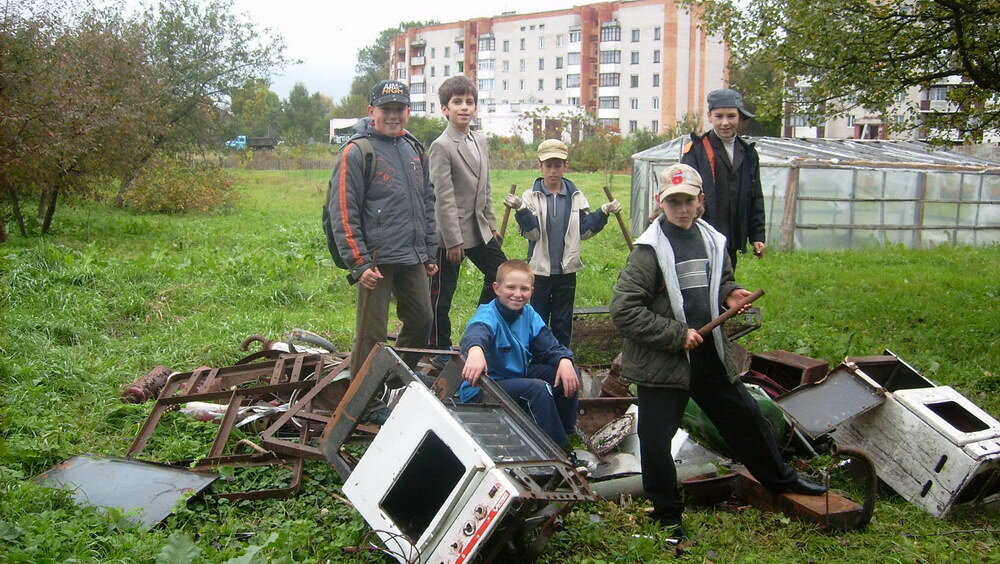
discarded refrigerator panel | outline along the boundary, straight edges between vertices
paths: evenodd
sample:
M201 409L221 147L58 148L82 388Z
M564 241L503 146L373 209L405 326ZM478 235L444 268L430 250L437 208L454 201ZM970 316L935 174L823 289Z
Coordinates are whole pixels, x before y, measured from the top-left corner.
M511 543L526 551L539 551L558 523L575 502L596 499L585 480L572 467L561 450L533 421L488 378L480 380L484 401L477 404L457 404L436 395L415 376L401 378L406 386L384 425L352 468L339 447L350 433L345 422L353 417L348 403L363 404L377 386L368 385L364 380L384 381L389 373L410 372L391 348L375 348L340 406L347 410L332 417L323 449L336 465L348 467L343 490L387 548L401 562L465 562L475 558L489 562ZM537 531L536 541L528 545L521 536L528 530ZM452 361L456 367L460 373L460 362Z
M885 389L869 377L852 363L848 362L839 366L818 382L802 385L778 397L774 401L798 429L815 439L830 432L838 425L850 418L880 405L885 400Z
M943 517L957 507L1000 502L1000 423L949 386L938 386L888 350L881 356L849 357L841 367L820 383L793 391L776 401L798 425L815 437L825 429L840 448L859 449L871 458L879 478L903 497L936 517ZM816 418L823 407L832 414L821 421ZM830 410L829 405L842 405L838 410Z
M129 519L148 527L155 526L172 512L178 501L185 495L198 493L208 487L220 477L215 473L197 472L155 463L123 458L85 454L72 457L34 478L34 482L51 487L62 487L71 489L76 503L103 508L117 508L126 512Z

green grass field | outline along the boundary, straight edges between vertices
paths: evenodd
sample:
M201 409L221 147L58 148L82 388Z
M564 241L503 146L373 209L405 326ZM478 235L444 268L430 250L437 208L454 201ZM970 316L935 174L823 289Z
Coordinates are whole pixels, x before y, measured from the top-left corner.
M376 553L344 554L339 547L359 544L368 529L357 513L332 497L340 482L325 464L309 463L302 493L291 500L250 502L195 500L178 509L161 528L147 531L130 526L119 516L72 505L67 494L37 487L27 479L81 452L122 457L147 415L151 405L121 404L118 398L121 387L159 363L184 372L201 365L224 366L241 357L239 342L252 333L280 339L296 327L318 332L346 350L352 340L355 295L328 256L319 221L329 173L324 171L233 172L245 196L234 211L219 215L141 216L86 201L61 205L50 237L15 237L0 248L0 562L147 562L224 561L244 555L243 561L302 562L384 562ZM877 354L887 347L936 382L952 386L995 417L1000 415L1000 346L996 326L1000 264L997 248L944 247L928 250L877 248L856 251L769 253L765 260L742 259L738 275L747 289L765 288L763 327L740 341L753 352L788 349L837 364L844 356ZM686 522L696 541L680 559L694 562L1000 562L1000 511L963 512L938 521L882 486L873 522L865 531L831 535L776 514L745 508L735 512L690 509ZM605 502L579 505L543 555L545 562L655 562L675 559L643 517L643 501L620 505ZM628 251L615 221L584 245L585 270L580 277L576 306L604 306ZM143 454L165 461L197 444L187 455L203 453L204 426L176 418L173 435ZM461 329L475 307L479 274L466 263L455 300L453 326ZM512 183L525 191L536 175L530 171L494 171L495 208ZM601 174L570 174L595 206L604 201ZM523 258L527 247L511 218L505 249L510 257ZM262 472L247 479L261 488L286 477ZM627 204L628 177L616 176L612 189ZM251 560L252 545L268 545Z

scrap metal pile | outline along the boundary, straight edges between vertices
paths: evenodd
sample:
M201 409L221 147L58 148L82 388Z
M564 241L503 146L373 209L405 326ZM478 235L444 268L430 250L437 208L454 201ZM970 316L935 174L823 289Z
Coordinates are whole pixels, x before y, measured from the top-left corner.
M224 368L201 367L183 374L158 366L122 391L123 402L153 401L151 412L123 458L76 456L37 478L41 481L73 487L80 502L136 510L137 519L151 527L163 519L184 492L251 500L292 496L300 489L307 459L330 463L343 481L343 492L381 540L381 550L402 562L529 561L539 555L575 502L642 496L634 399L615 364L583 364L578 433L585 447L575 454L588 465L583 474L515 402L488 378L481 379L485 400L474 405L454 401L464 359L456 352L393 348L380 344L371 351L357 375L350 375L350 358L316 335L298 329L283 343L251 335L241 346L260 341L265 349ZM934 384L892 353L871 357L852 357L830 372L826 362L779 350L751 355L734 344L745 370L741 376L772 426L780 445L814 455L818 450L855 461L867 473L863 506L835 492L815 497L770 493L732 461L712 425L691 403L671 447L688 504L716 504L733 499L802 519L833 531L863 527L871 518L878 478L909 501L940 518L958 507L1000 502L1000 423L950 388ZM211 441L182 459L153 462L137 459L155 444L175 411L214 425ZM606 359L620 351L620 340L602 309L577 310L574 349L603 346ZM263 489L214 488L222 468L263 468L288 477L285 485ZM725 327L731 340L760 327L759 311L731 318ZM450 354L451 358L441 371L422 361L412 370L399 356ZM102 478L113 473L122 486L118 493L105 491ZM165 486L150 494L152 481Z

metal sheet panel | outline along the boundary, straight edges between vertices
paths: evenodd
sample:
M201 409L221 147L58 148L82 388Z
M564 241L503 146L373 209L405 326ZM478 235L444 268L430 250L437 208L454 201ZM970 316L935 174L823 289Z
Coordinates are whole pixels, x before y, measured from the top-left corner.
M200 492L220 477L216 473L198 472L132 459L84 454L69 459L36 477L34 481L46 486L72 489L76 503L104 508L113 507L129 512L132 520L151 528L170 514L178 501L184 494Z
M845 363L836 368L821 381L814 384L802 385L792 391L778 397L774 401L792 421L794 425L812 438L816 438L830 432L839 424L855 416L879 406L885 399L885 390L851 363Z

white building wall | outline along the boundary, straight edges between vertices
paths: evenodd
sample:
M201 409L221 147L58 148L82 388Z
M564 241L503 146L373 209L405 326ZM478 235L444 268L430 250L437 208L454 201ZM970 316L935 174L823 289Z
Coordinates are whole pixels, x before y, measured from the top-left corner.
M477 52L478 60L493 59L492 69L465 69L465 75L476 75L482 116L490 105L511 104L561 105L580 102L592 96L598 119L615 120L622 132L656 128L658 133L689 113L704 114L704 95L710 90L725 86L726 49L721 40L709 38L704 46L701 32L684 9L669 2L643 1L615 3L609 21L617 21L621 30L620 41L598 42L596 74L590 65L570 65L570 55L577 53L585 64L590 53L581 53L582 43L570 43L570 30L588 27L582 16L570 10L494 17L491 21L471 20L480 30L489 29L494 38L494 50ZM414 108L414 115L441 116L436 94L441 81L458 73L464 50L455 40L469 24L460 22L415 30L415 37L426 42L423 53L423 109ZM600 51L617 50L621 52L620 63L600 63ZM618 85L600 86L600 73L619 73ZM581 76L581 87L569 86L569 75ZM677 20L677 38L670 34L667 22ZM599 35L602 21L590 21L592 33ZM617 98L617 108L601 107L601 97L608 106ZM411 85L418 70L410 66ZM638 41L633 41L632 30L638 30ZM477 42L479 37L466 37L467 42ZM587 80L595 78L595 91ZM666 9L676 10L676 14L665 14ZM633 63L632 52L637 53L637 62ZM634 75L638 85L631 86Z

